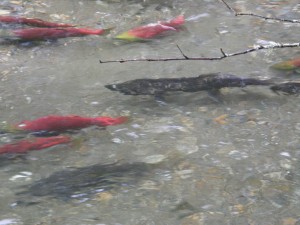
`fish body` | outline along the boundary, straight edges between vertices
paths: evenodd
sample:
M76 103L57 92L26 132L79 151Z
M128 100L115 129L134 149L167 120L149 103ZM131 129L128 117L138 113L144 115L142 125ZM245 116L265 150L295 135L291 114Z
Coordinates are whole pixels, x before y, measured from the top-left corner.
M120 124L126 122L128 118L126 117L119 117L115 118L107 117L97 117L93 118L87 117L83 117L75 115L60 116L58 115L51 115L43 117L33 120L26 120L14 126L15 129L20 130L34 132L44 131L51 132L62 132L68 130L85 128L91 126L98 126L103 127L107 126Z
M273 85L269 88L273 91L278 94L281 92L282 93L286 95L299 95L300 93L300 81L294 81L296 82L290 81L292 82L286 82L278 84Z
M245 78L239 77L235 75L230 74L214 73L213 74L209 74L203 75L198 76L196 80L197 85L199 86L201 90L208 90L206 91L213 90L217 90L222 88L226 88L235 87L242 88L251 85L263 85L261 86L270 85L272 82L269 80L265 80L253 78Z
M181 15L169 21L163 22L160 21L156 23L153 23L142 26L137 27L130 30L121 34L116 36L117 39L120 39L130 41L134 41L138 40L149 39L154 37L166 31L176 31L180 26L184 24L184 17Z
M11 144L7 144L3 146L0 147L0 154L15 153L25 153L32 150L39 150L47 148L53 146L57 145L71 142L71 138L67 136L57 136L53 137L45 137L35 138L27 140L22 140Z
M277 63L271 66L271 68L279 70L289 70L300 69L300 58L295 58L290 60Z
M211 74L206 74L195 77L171 78L149 79L139 79L128 81L123 83L108 85L104 86L107 88L114 91L118 91L126 95L153 95L158 96L162 95L167 92L181 91L184 92L192 92L205 91L218 90L222 88L229 87L244 87L248 85L270 85L272 81L268 80L263 80L252 78L241 78L237 76L229 74L213 73Z
M35 18L16 17L14 16L0 16L0 23L13 24L21 24L33 26L40 27L72 27L75 25L68 24L56 23L50 22Z
M67 28L36 28L18 29L11 31L12 33L13 38L17 38L22 41L34 41L49 40L53 40L61 38L74 37L78 37L90 35L99 35L103 34L108 30L102 29L95 29L77 28L69 27Z
M138 79L129 81L122 83L110 85L106 85L105 87L109 89L114 91L118 91L126 95L159 95L163 94L167 92L178 91L186 91L190 92L197 91L198 87L193 81L195 80L191 78L162 78L160 79Z

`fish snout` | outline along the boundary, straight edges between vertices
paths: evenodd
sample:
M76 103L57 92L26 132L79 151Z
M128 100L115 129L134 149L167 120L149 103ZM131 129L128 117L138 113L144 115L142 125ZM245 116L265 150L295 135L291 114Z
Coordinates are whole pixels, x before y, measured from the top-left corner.
M117 91L125 95L135 95L135 93L130 93L133 92L129 89L125 88L124 87L123 85L111 84L109 85L105 85L105 87L113 91Z
M114 91L118 91L117 85L113 84L108 84L110 85L105 85L106 88L111 90Z

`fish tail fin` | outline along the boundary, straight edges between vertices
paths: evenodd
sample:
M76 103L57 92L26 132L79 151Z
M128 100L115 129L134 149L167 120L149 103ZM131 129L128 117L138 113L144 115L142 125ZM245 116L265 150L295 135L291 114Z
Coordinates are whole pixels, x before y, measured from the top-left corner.
M100 126L109 126L116 125L124 123L128 121L128 117L123 116L121 117L114 118L108 117L103 117L95 118L94 123L95 125Z
M183 15L180 15L175 18L165 22L163 21L162 21L157 22L162 25L172 27L176 29L178 27L184 24L185 23L185 19Z
M110 28L103 29L103 33L102 34L104 35L109 34L111 30L115 29L115 27L108 27Z
M171 20L170 19L169 25L173 27L179 26L184 24L185 23L185 19L183 15L180 15L175 18Z
M0 128L0 133L12 133L14 134L23 132L23 130L18 128L17 126L11 125L5 123L1 125Z

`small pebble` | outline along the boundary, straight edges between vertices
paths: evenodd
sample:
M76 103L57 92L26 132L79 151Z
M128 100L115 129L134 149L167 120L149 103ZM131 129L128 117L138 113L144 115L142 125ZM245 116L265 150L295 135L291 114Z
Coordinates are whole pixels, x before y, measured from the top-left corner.
M285 160L280 160L279 162L281 167L285 169L291 169L292 168L291 161L287 159L283 159Z
M207 112L208 110L208 108L206 107L199 107L198 110L200 112Z
M243 110L238 112L235 114L241 116L247 115L248 112L245 110Z
M254 121L248 121L246 124L250 126L256 126L258 124Z
M231 156L233 158L237 160L239 160L243 159L248 158L248 154L244 152L240 152L236 150L233 150L229 152L229 156Z
M11 181L15 181L21 179L26 180L24 181L28 181L32 179L29 177L33 174L32 173L27 171L24 171L20 172L20 174L15 175L8 179Z
M280 155L282 156L291 157L290 153L286 152L281 152Z
M193 170L189 169L184 170L176 171L176 174L180 176L179 177L182 179L185 179L191 177L191 176L193 172Z
M155 155L148 156L143 160L145 163L154 164L161 162L166 159L166 156L159 154Z
M263 125L269 123L266 121L258 121L257 124L259 125Z
M6 219L0 220L0 225L7 225L16 224L19 222L15 219L8 218L10 219Z
M299 131L300 131L300 123L296 123L295 125L295 129Z
M123 143L125 142L118 138L113 138L112 141L114 143L121 144L119 143Z
M32 100L32 98L28 96L26 98L27 103L30 104L31 104Z
M94 101L89 104L93 106L99 105L99 102L95 101Z
M134 132L127 132L126 134L130 137L135 138L139 138L139 135Z
M136 129L141 127L141 125L137 124L132 124L131 126Z
M109 192L103 192L96 194L95 199L97 201L102 201L106 202L112 199L113 197L113 195Z

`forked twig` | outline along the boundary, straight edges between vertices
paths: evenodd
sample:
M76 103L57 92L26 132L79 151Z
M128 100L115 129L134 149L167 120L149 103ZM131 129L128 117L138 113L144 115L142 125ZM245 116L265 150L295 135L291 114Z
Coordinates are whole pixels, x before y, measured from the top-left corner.
M226 53L221 47L220 51L222 54L221 56L213 57L190 57L185 54L180 48L177 44L177 46L182 56L183 57L162 58L144 58L128 59L112 60L102 61L104 60L99 60L100 63L112 63L117 62L121 63L130 62L153 62L174 61L178 61L191 60L189 61L196 60L201 60L205 61L210 60L221 60L225 58L241 55L261 50L268 49L285 48L300 47L300 42L298 43L274 43L267 45L258 45L248 49L241 51L233 53Z
M252 13L246 13L242 12L240 13L238 12L228 4L225 0L221 0L229 10L233 12L235 15L236 16L251 16L261 18L267 20L272 20L284 22L296 23L300 23L300 20L296 19L286 19L274 17L268 17Z

